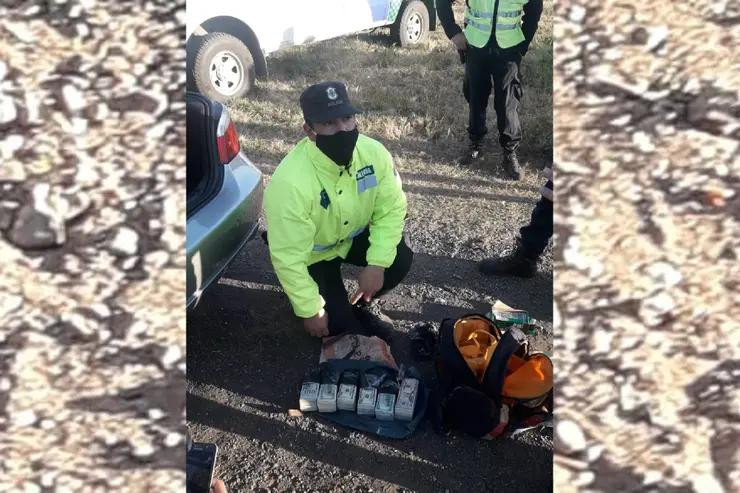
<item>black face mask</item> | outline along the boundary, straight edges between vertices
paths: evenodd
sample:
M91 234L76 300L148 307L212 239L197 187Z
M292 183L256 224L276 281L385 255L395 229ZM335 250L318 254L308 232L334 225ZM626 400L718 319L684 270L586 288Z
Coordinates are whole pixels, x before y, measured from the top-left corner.
M350 131L339 131L332 135L316 135L316 145L327 157L340 166L348 166L351 162L353 153L359 134L358 129L356 128Z

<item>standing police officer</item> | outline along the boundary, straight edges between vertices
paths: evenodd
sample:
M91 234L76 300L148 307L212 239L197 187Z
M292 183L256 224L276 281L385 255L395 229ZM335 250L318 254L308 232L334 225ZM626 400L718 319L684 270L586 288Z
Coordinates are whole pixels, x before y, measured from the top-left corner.
M264 205L268 230L267 238L273 267L296 315L302 318L305 329L314 336L326 336L349 331L391 337L392 323L371 300L396 286L410 270L413 254L402 236L408 204L390 154L379 142L358 133L355 115L358 111L350 104L345 85L340 82L323 82L306 88L300 99L305 122L303 129L306 135L277 167L265 192ZM343 283L340 267L343 261L364 267L359 276L359 288L350 299Z
M500 144L503 151L503 168L511 179L518 180L521 172L517 152L521 139L521 127L519 117L519 106L522 95L520 76L520 63L536 32L543 7L542 0L467 0L463 31L455 22L451 5L455 0L436 0L437 12L446 34L458 50L464 54L465 64L464 94L469 106L469 119L468 132L471 145L461 160L461 164L468 164L481 157L483 136L487 133L486 122L486 110L492 87L494 92L494 108L496 113Z

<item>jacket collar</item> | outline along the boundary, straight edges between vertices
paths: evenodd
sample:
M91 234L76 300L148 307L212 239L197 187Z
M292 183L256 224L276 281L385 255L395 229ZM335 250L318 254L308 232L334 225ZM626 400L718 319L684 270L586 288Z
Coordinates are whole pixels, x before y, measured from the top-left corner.
M339 177L340 172L345 171L345 168L338 165L330 159L316 146L315 142L311 141L308 137L304 138L308 156L312 163L315 169L323 174L327 174L331 176ZM346 169L351 170L357 159L357 145L354 150L352 160L350 164Z

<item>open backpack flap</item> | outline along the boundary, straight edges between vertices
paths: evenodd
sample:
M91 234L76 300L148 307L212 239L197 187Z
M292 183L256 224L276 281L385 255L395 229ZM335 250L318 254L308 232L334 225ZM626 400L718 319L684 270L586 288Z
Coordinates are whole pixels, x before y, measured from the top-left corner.
M440 356L436 366L440 377L440 401L442 418L448 426L457 427L474 435L489 438L497 436L505 431L511 416L525 417L542 411L542 405L551 395L553 384L553 367L550 358L542 353L531 353L524 333L514 325L503 333L491 319L479 314L470 314L455 320L445 319L440 326Z

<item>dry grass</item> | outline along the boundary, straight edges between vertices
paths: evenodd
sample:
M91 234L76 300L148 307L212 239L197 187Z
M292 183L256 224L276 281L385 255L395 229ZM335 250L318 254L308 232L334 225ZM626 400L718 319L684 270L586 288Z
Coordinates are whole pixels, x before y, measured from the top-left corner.
M400 161L418 159L451 168L467 144L467 105L462 95L463 67L440 25L424 45L415 49L403 49L392 44L388 29L344 37L278 52L268 60L270 79L258 81L256 90L248 97L231 104L232 115L242 135L242 149L256 162L266 165L267 171L275 166L301 137L302 118L298 103L299 95L306 86L322 80L341 80L348 84L351 100L364 111L359 118L361 131L382 141ZM521 155L530 167L538 169L552 160L552 1L546 1L540 26L532 46L523 63L524 97L521 117L524 134ZM493 105L489 103L489 147L493 153L498 154ZM456 16L461 17L463 8L456 6ZM453 174L464 171L450 169Z

